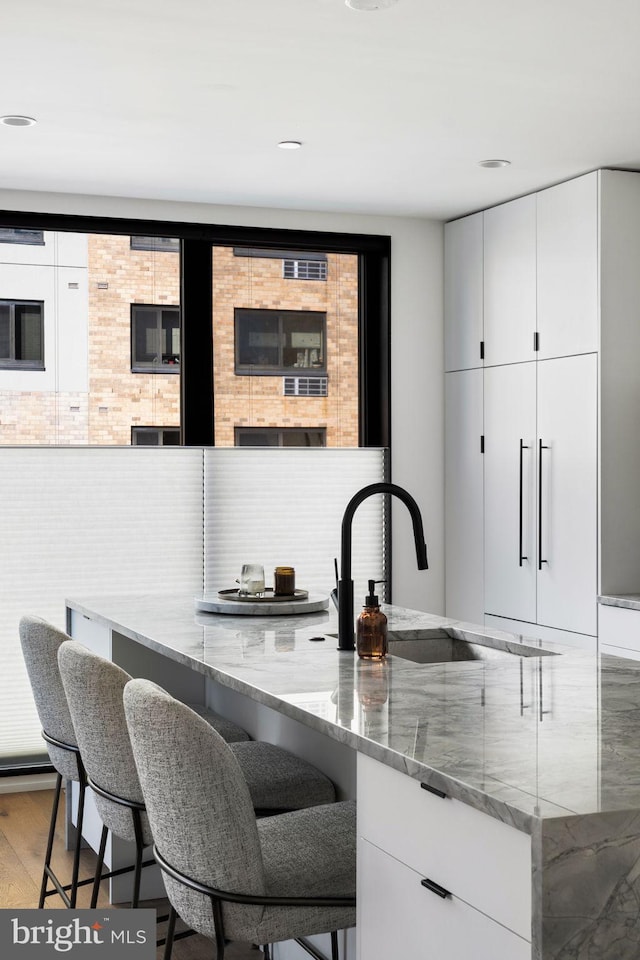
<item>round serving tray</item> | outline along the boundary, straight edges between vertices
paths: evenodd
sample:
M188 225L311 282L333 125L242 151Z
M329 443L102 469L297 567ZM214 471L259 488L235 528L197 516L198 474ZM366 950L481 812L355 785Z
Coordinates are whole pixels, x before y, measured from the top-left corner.
M237 588L203 595L194 598L195 607L198 612L233 615L256 616L275 616L298 615L326 610L329 604L329 597L310 594L306 591L296 590L295 595L279 597L268 596L259 598L253 597L237 597Z
M295 589L294 594L284 595L275 595L272 588L266 588L264 596L247 595L241 594L237 588L218 591L218 596L220 599L263 604L265 603L288 602L307 599L309 595L308 591Z

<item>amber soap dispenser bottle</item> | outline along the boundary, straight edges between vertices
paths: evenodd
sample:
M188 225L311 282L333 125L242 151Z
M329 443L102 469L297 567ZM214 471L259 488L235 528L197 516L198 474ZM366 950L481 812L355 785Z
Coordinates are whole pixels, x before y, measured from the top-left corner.
M381 581L368 580L369 594L365 599L364 609L357 618L356 629L356 645L358 656L363 659L381 660L386 657L388 649L387 628L387 617L380 609L378 597L374 593L376 583L385 582Z

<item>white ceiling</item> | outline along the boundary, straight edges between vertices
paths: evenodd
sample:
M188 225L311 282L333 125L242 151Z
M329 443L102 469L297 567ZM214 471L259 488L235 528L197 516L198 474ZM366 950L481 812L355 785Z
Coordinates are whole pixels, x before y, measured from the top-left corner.
M0 127L0 188L55 191L231 204L450 218L602 166L640 168L640 2L636 0L401 0L390 9L367 13L347 9L343 0L56 0L0 0L2 59L0 114L27 114L39 122L31 128ZM511 167L489 171L476 166L481 159L509 158ZM275 146L282 139L302 140L302 150L285 152Z

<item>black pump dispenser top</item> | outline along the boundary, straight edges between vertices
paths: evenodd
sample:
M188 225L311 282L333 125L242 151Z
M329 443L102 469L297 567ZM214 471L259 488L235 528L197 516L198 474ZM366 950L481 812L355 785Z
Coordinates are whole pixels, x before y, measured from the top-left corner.
M378 581L372 580L368 580L369 593L365 600L365 607L379 606L379 601L378 596L374 594L375 586L376 583L384 583L384 580Z

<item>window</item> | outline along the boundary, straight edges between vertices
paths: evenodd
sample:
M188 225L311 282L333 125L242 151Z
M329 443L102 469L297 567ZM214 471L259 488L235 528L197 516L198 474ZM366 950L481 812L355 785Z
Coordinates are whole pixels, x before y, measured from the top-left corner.
M0 368L20 368L43 369L43 303L38 301L24 301L0 300Z
M45 245L43 230L0 227L0 242L5 243L30 244L33 245Z
M179 428L169 427L131 427L131 445L159 446L180 444L180 432Z
M327 281L327 261L311 260L283 259L283 278L288 279L312 280Z
M131 306L132 342L132 372L150 372L179 373L180 355L180 334L179 307L162 307L136 304Z
M293 447L326 447L326 428L269 428L235 427L235 446Z
M288 376L283 378L283 395L288 396L311 397L326 397L328 394L328 378L324 377L290 377Z
M236 374L277 374L296 369L320 371L324 369L326 314L308 311L280 311L245 309L235 309Z
M151 251L157 251L180 252L180 238L145 236L130 236L130 246L132 250Z

